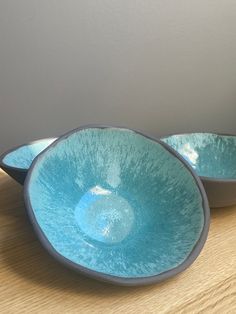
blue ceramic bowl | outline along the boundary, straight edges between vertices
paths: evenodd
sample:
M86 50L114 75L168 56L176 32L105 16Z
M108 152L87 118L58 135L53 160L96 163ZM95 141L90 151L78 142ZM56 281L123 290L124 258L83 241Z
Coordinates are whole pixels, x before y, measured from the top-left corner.
M48 138L35 141L12 148L14 149L9 150L0 156L0 167L13 178L21 184L23 184L29 168L31 164L35 157L53 142L57 138Z
M200 177L202 180L206 190L209 201L211 207L221 207L236 204L236 136L232 135L228 135L207 133L192 133L190 134L183 134L173 135L162 138L162 141L169 145L185 158Z
M25 185L25 200L29 216L40 240L47 250L58 260L73 269L100 280L126 285L133 285L153 283L175 275L190 265L198 255L202 248L206 239L209 225L209 209L205 193L200 181L185 161L164 144L144 135L139 132L121 128L98 126L90 126L75 130L60 138L36 158L29 171Z

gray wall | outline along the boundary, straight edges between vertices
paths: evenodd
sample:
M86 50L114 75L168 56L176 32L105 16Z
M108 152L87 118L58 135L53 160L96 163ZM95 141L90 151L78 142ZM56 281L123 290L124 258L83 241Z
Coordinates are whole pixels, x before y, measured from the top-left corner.
M0 151L17 144L38 138L57 135L83 124L92 123L116 124L141 129L152 134L160 135L164 133L201 130L236 132L236 0L89 0L0 0Z

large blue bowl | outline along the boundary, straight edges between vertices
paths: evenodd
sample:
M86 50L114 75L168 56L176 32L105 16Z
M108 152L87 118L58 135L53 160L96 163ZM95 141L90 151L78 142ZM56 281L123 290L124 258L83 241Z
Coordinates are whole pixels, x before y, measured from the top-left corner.
M165 145L136 131L120 128L98 126L76 129L56 141L36 158L29 171L25 185L25 199L28 212L39 239L48 251L57 259L66 265L89 276L102 280L125 285L147 284L163 280L180 272L190 265L199 254L206 240L209 224L209 209L205 193L200 181L185 161Z
M209 201L211 207L222 207L236 204L236 135L230 135L207 133L191 133L189 134L183 134L173 135L162 138L162 141L169 145L185 158L186 162L187 161L200 177L206 190Z
M25 180L29 168L30 168L31 164L35 157L53 142L57 138L45 138L47 139L42 139L25 144L15 147L9 150L0 156L0 167L14 179L21 184L23 184Z

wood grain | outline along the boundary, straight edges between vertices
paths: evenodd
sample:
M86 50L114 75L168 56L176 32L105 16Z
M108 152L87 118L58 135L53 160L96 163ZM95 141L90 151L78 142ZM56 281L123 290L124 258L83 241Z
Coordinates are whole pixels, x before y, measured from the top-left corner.
M22 187L9 178L5 173L0 171L0 313L176 313L229 313L236 314L236 207L212 210L212 216L209 236L203 251L193 265L180 275L160 284L143 287L119 287L97 282L79 275L65 268L47 254L36 238L26 215L23 200Z

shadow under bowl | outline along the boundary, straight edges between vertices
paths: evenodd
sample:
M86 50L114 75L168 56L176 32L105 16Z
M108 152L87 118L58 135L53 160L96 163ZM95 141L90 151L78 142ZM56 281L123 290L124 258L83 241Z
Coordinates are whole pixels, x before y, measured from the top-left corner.
M23 185L28 171L35 157L52 143L57 138L47 138L38 140L25 144L15 147L7 151L0 156L0 167L9 175L19 183Z
M209 209L205 192L199 179L185 161L166 145L137 131L122 128L103 126L86 126L70 132L53 143L35 159L29 171L24 188L26 207L37 236L49 253L66 266L93 278L121 285L142 285L157 282L173 276L187 268L197 257L205 243L209 226Z
M161 140L167 144L180 154L192 167L201 179L205 188L209 201L210 207L221 207L230 206L236 204L236 135L230 135L210 133L190 133L188 134L180 134L163 137Z

